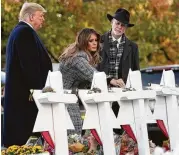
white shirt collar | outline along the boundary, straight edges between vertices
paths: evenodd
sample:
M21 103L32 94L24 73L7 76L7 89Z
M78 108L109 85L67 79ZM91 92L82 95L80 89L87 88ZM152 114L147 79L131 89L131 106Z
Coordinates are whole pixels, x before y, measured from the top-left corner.
M116 39L112 36L112 40L115 41L117 40L118 41L118 45L121 41L122 35L120 38Z
M33 30L34 29L32 25L29 23L25 21L21 20L18 22L23 22L30 26Z

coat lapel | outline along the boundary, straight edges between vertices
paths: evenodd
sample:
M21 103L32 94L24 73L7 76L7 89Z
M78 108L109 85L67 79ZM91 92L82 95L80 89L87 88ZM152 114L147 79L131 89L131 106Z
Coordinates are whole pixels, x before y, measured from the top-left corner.
M39 43L43 49L44 49L45 53L49 53L48 52L41 40L36 32L34 31L37 38L39 42Z
M123 60L125 60L131 51L130 41L126 38L126 42L124 46Z
M109 39L108 35L109 37L109 32L107 32L104 36L103 40L104 38L103 48L105 52L107 57L109 57L109 48L110 48L109 43Z

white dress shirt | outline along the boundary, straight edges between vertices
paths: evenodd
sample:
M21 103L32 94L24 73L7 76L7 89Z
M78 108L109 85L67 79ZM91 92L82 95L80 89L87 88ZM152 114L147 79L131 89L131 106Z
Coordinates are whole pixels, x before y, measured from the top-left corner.
M117 48L118 48L121 41L122 35L120 38L116 39L112 36L112 40L115 41L117 40L118 44L117 42Z

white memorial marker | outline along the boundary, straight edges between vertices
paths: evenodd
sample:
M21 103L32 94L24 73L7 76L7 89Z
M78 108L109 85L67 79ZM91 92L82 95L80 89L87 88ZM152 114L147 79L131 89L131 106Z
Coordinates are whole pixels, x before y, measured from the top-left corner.
M82 102L84 106L86 111L85 118L83 122L83 127L84 131L86 129L96 129L97 133L98 133L99 137L101 137L100 126L99 120L98 109L97 104L90 104L90 105L86 103L84 99L86 95L88 92L88 90L79 90L78 94L80 99Z
M120 99L122 100L133 100L134 115L135 119L136 133L136 137L138 144L139 155L149 155L150 153L148 136L147 127L147 109L145 108L144 99L148 99L155 98L156 94L155 91L151 90L142 90L142 86L141 75L140 71L132 71L130 70L129 72L127 84L126 84L127 86L135 89L137 91L130 91L125 93L129 93L124 97Z
M46 86L50 86L55 92L50 92L44 93L43 94L41 90L34 90L33 96L39 110L33 132L36 132L49 131L55 144L55 155L68 155L69 153L68 148L67 129L74 129L74 127L71 120L66 107L65 108L65 104L77 103L77 99L76 95L72 94L64 94L63 87L62 77L61 72L57 71L55 72L49 72L46 83Z
M167 131L168 131L167 115L166 104L166 100L164 96L164 92L162 91L162 87L160 85L156 84L151 84L151 88L156 91L157 94L155 103L154 107L154 111L153 116L155 120L163 120L165 126Z
M167 112L166 113L167 119L165 117L164 121L169 134L171 150L175 149L177 144L179 143L179 107L177 99L177 95L179 98L179 87L178 89L175 85L175 78L174 74L172 70L168 71L163 71L163 74L161 80L161 89L158 93L159 97L164 96L165 100L165 102L163 102L164 105L162 110ZM156 116L159 115L164 114L158 109L155 114ZM168 125L166 125L166 120L167 122Z
M118 114L116 123L119 125L130 125L130 126L132 129L135 136L136 136L135 122L134 117L133 104L131 100L118 100L118 103L120 107ZM120 88L112 88L112 89L116 94L117 92L119 97L120 95L122 99L125 96L126 92L122 92L122 89Z
M96 129L102 141L103 145L103 147L104 155L116 155L114 142L113 131L113 126L116 125L116 118L111 108L109 101L115 101L115 95L108 93L107 83L106 80L106 76L104 72L98 72L100 73L95 73L94 76L92 84L92 88L99 88L101 91L101 93L87 94L87 90L86 92L83 90L79 90L79 96L81 99L86 109L86 114L84 122L83 129Z

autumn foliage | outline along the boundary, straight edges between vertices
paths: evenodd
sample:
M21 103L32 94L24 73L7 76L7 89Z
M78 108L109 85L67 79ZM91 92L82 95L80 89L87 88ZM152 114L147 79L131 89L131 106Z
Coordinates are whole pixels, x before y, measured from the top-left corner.
M66 46L67 46L75 40L76 33L84 27L90 27L95 29L102 34L110 29L110 23L106 17L106 13L114 14L117 8L123 7L129 10L131 14L131 23L135 23L135 26L127 30L127 34L128 38L134 41L138 44L140 52L140 63L141 67L170 64L179 64L179 0L92 0L54 0L31 0L31 2L36 2L45 7L47 11L46 18L46 23L43 29L39 31L39 34L49 51L50 51L57 59ZM5 50L7 42L7 39L11 31L18 21L18 14L23 1L24 0L1 0L2 12L1 16L2 20L1 26L2 34L2 45L1 49L2 53L2 67L4 66L5 60Z

